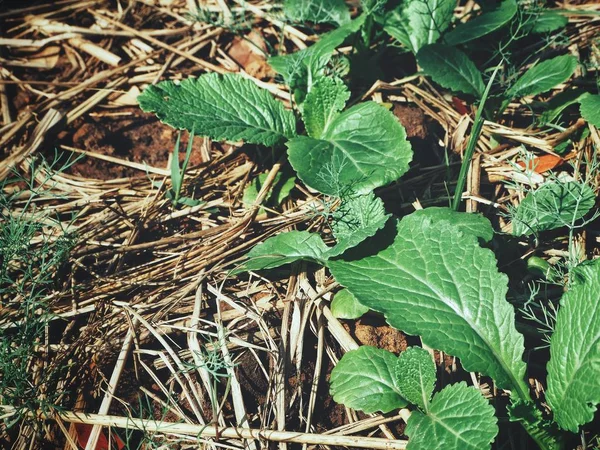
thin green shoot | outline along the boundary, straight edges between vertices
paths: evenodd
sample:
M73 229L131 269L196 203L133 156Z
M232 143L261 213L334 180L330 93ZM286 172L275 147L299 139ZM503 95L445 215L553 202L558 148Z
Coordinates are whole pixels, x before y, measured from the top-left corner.
M462 199L462 195L471 161L477 143L484 123L483 113L487 99L495 78L502 63L497 66L489 80L479 105L476 115L471 135L464 155L455 190L452 207L455 211L459 210Z

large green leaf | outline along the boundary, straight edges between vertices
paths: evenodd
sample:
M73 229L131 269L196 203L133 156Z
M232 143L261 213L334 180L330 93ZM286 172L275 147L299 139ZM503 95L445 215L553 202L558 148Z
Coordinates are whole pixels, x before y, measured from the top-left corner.
M330 392L336 402L341 403L350 408L370 413L380 411L385 413L406 406L407 402L401 395L394 381L394 368L398 358L389 351L368 346L363 346L355 350L347 352L338 363L331 373L330 386Z
M330 77L320 77L314 84L312 89L306 96L303 108L303 118L308 135L318 139L343 109L350 96L350 92L341 79Z
M415 410L411 415L404 432L410 437L406 450L446 450L450 449L471 450L478 450L489 449L498 432L497 420L494 414L494 409L478 391L462 382L447 387L435 395L431 403L427 415Z
M419 347L409 347L400 354L396 367L396 383L403 397L409 402L419 406L423 411L428 411L431 397L434 387L436 379L436 369L435 364L429 352Z
M250 143L269 145L274 145L295 135L295 119L293 113L285 109L282 103L274 99L268 91L259 88L253 82L235 74L220 75L215 73L210 73L195 79L189 78L177 84L172 81L164 81L156 85L149 85L137 99L142 109L147 112L154 112L161 121L176 128L194 131L196 135L207 136L216 140L244 141Z
M507 98L513 98L541 94L568 80L573 74L577 66L577 58L571 55L561 55L537 64L525 72L515 83L506 94Z
M357 319L369 311L369 308L362 305L358 301L348 289L343 289L336 293L331 303L331 311L334 317L341 319Z
M450 45L456 45L465 43L479 38L497 30L507 24L515 15L517 11L517 4L515 0L504 0L496 9L486 12L472 19L465 23L459 25L453 30L444 36L444 41Z
M285 0L283 6L286 17L290 20L297 22L332 23L338 25L342 25L350 21L350 12L344 0Z
M576 433L579 426L593 420L597 403L600 403L600 262L596 261L578 267L575 271L571 288L562 297L557 317L555 329L551 339L550 352L551 356L548 365L548 388L546 392L546 398L553 411L555 421L563 428Z
M432 44L424 47L418 52L417 57L418 63L423 69L434 81L442 86L455 92L461 92L479 97L483 95L485 88L482 77L480 72L471 60L461 51L453 47L441 44Z
M541 231L550 230L570 225L585 216L595 204L595 193L588 185L576 182L561 182L557 181L544 184L536 190L529 193L518 206L513 218L513 235L527 235Z
M443 32L447 29L452 19L454 7L457 3L453 0L407 0L386 16L384 28L386 32L398 40L411 51L416 54L424 45L435 43Z
M522 360L524 348L523 337L516 331L514 308L506 301L507 277L497 271L495 258L492 252L479 246L477 237L462 232L448 221L434 222L424 214L407 216L394 227L384 230L371 239L327 263L337 281L351 291L360 303L384 314L390 325L411 335L420 335L426 345L460 357L465 370L481 372L492 377L500 387L517 390L520 398L529 398L528 388L524 380L526 366Z
M412 215L417 217L422 215L427 217L434 222L447 222L459 229L461 232L475 236L485 242L489 242L493 237L494 231L490 222L486 217L480 214L474 213L467 214L459 212L447 207L430 207L425 209L415 211Z
M588 95L581 98L580 111L583 118L589 123L593 125L598 128L600 128L600 95Z
M324 132L319 140L303 136L292 139L287 143L289 160L301 180L308 186L328 195L341 196L351 193L363 194L396 180L407 171L412 155L412 151L403 127L393 114L382 106L372 102L366 102L352 107L335 118Z
M338 242L328 253L329 257L338 256L347 250L359 244L366 239L374 235L376 232L384 227L390 215L385 212L385 208L381 199L375 196L372 191L367 194L343 199L341 205L333 214L332 231Z
M283 265L302 260L314 261L324 264L324 255L329 249L318 234L305 231L291 231L274 236L256 246L248 253L247 258L242 267L235 272L254 270L271 269Z
M307 48L291 54L281 56L271 57L268 61L275 71L282 75L286 83L295 92L297 103L302 103L307 92L311 90L312 84L322 76L323 70L330 60L336 48L342 44L346 38L360 29L366 18L364 14L336 29L325 34L313 45Z

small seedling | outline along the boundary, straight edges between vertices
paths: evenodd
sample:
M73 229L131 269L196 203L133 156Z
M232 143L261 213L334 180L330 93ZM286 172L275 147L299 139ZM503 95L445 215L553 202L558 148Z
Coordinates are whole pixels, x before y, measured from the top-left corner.
M171 189L167 190L166 197L172 202L173 208L180 205L189 206L197 206L203 202L186 196L181 196L184 178L191 155L193 144L194 133L192 129L189 136L185 157L181 169L179 165L179 153L181 132L179 133L176 142L174 151L172 155L170 167L171 171Z

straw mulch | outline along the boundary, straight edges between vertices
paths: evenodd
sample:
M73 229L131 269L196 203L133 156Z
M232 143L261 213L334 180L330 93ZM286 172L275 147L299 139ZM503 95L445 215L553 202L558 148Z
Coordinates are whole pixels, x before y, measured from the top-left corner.
M301 264L275 273L268 280L257 274L232 276L230 272L250 248L274 234L297 227L327 230L322 212L326 205L298 183L292 195L279 209L264 211L241 202L245 186L261 172L270 174L259 196L263 198L278 171L285 170L285 160L265 165L268 156L257 149L196 139L191 167L186 174L184 190L204 202L194 207L174 208L164 194L170 186L169 158L177 134L137 108L135 98L148 84L211 72L240 72L289 104L289 93L275 79L262 54L248 49L247 40L288 53L307 46L317 37L283 23L270 3L216 0L205 7L203 21L193 20L186 11L197 10L196 0L135 0L131 2L62 0L0 11L3 32L0 38L1 180L16 170L27 175L40 157L51 158L55 148L79 160L61 174L44 167L36 172L39 183L52 176L35 202L35 214L48 222L45 240L69 234L76 240L68 262L57 275L59 282L46 300L53 316L30 364L32 374L60 370L60 381L37 385L40 397L59 390L59 409L41 412L6 432L5 448L79 448L84 433L91 432L86 449L94 449L98 440L126 440L132 429L131 446L144 439L173 448L191 448L199 442L207 448L295 448L299 444L313 448L406 448L401 434L407 410L393 416L361 415L334 404L328 394L327 377L342 353L366 342L397 351L407 344L403 336L376 319L359 324L343 324L333 317L327 305L337 286L325 270ZM554 155L552 149L583 125L574 121L566 131L521 129L507 123L486 123L465 194L468 211L504 210L519 201L519 193L499 184L505 180L521 181L518 167L524 147L539 156ZM376 82L363 96L424 112L415 128L423 127L422 144L461 153L466 146L471 118L456 111L452 102L421 77ZM381 191L384 198L395 198L396 213L447 201L446 164L416 164L401 182ZM587 37L598 29L598 20L573 13L568 30L574 50L598 51ZM575 163L591 156L593 142L600 147L600 137L595 130L565 158ZM507 116L527 113L527 106L511 104ZM14 318L4 313L0 328L14 327ZM19 216L28 205L17 202L9 214ZM493 145L492 132L507 139L502 145ZM455 369L452 361L438 353L440 363ZM43 245L41 238L29 245Z

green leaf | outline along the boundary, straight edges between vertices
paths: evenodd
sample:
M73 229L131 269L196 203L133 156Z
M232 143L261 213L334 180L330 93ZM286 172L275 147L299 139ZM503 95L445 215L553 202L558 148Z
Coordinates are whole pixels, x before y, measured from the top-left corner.
M332 31L325 34L312 46L289 55L279 56L269 58L268 62L273 68L277 72L283 76L285 82L292 90L295 94L297 103L303 103L304 97L312 88L312 84L323 75L323 71L331 59L335 49L343 43L347 37L359 30L367 17L363 14L350 22Z
M329 249L318 234L305 231L290 231L275 236L256 246L248 253L247 258L243 265L236 273L244 271L270 269L302 260L314 261L323 264L324 262L324 255Z
M453 47L441 44L434 44L423 47L418 53L417 56L418 63L423 69L434 81L442 86L455 92L460 92L472 95L478 97L482 96L485 89L481 74L472 61L461 51Z
M445 221L459 229L465 234L472 235L486 242L490 242L494 235L494 231L491 224L487 218L480 214L466 213L459 212L447 207L431 207L413 212L412 215L416 217L423 215L428 217L434 222L441 222Z
M322 77L316 81L311 90L306 96L303 108L303 118L308 135L316 139L320 138L323 133L344 108L346 103L350 96L350 92L340 78Z
M550 360L548 364L548 388L546 392L546 398L553 411L555 421L564 429L576 433L580 425L590 422L594 417L596 406L600 401L600 265L597 260L593 262L578 266L575 271L570 289L562 296L550 347Z
M178 196L181 190L183 179L183 177L180 171L179 160L180 141L181 137L181 133L179 131L173 153L171 158L170 165L170 172L172 188L174 195L173 199Z
M409 437L407 450L446 450L450 449L473 450L489 449L498 432L497 420L494 414L494 409L481 394L479 391L461 382L447 387L435 395L426 415L418 411L413 411L407 424L405 432Z
M436 381L436 369L435 364L430 354L425 350L419 347L409 347L400 354L396 368L396 384L405 399L409 402L418 406L424 411L428 411L431 397Z
M561 438L557 433L558 429L550 421L543 419L542 413L535 407L533 403L525 403L521 401L511 400L511 404L508 406L509 420L512 422L518 422L536 442L541 449L554 450L560 450L563 448Z
M600 128L600 95L587 95L581 99L580 112L583 118L589 123L598 128Z
M334 317L341 319L357 319L369 311L368 307L361 305L350 291L346 289L343 289L336 293L331 303L331 311Z
M290 162L301 180L308 186L328 195L341 196L351 191L357 194L363 194L396 180L407 171L412 155L410 144L406 139L406 133L403 127L393 114L382 106L372 102L366 102L352 107L335 118L319 140L303 136L292 139L287 143Z
M338 256L350 248L354 247L375 234L376 232L384 227L390 215L386 214L384 205L380 198L376 197L372 191L367 194L348 198L344 198L340 206L333 214L332 231L338 242L328 253L329 257Z
M552 122L557 118L558 118L563 111L570 106L581 101L584 97L590 95L582 89L576 89L570 89L553 96L549 101L533 103L537 106L541 106L546 110L540 115L539 122L545 124Z
M406 0L397 8L388 14L386 18L384 28L387 33L398 40L411 51L416 54L423 46L435 43L443 32L447 29L452 19L455 4L455 0Z
M295 119L292 112L284 109L283 104L272 97L268 91L259 88L253 82L235 74L220 75L211 72L196 79L189 78L177 84L172 81L164 81L156 85L150 85L138 98L140 106L145 112L154 112L162 122L179 129L195 130L196 135L207 136L216 140L228 140L233 141L242 140L246 142L271 146L295 135Z
M446 44L453 45L463 44L482 37L499 29L508 23L515 15L517 11L517 4L515 0L504 0L498 7L493 10L484 13L472 19L465 23L459 25L444 37Z
M539 63L532 67L524 73L506 93L506 97L510 99L518 97L537 95L543 93L568 80L574 74L578 61L574 56L568 55L562 55Z
M350 21L350 12L344 0L285 0L283 6L284 12L287 18L292 21L297 22L329 23L338 25L342 25Z
M459 228L446 221L434 222L424 214L413 214L402 219L396 226L396 230L386 229L360 246L345 253L341 258L330 259L327 264L336 280L351 291L361 304L384 314L390 325L411 335L420 335L425 345L459 357L465 370L483 373L492 377L501 388L516 389L520 397L529 398L528 388L524 380L526 366L522 360L524 348L523 337L516 331L514 308L506 301L507 277L498 272L492 251L480 247L475 236L461 232Z
M559 228L570 225L585 216L595 204L595 195L593 191L588 185L576 182L557 182L545 183L536 190L529 193L517 207L513 220L513 234L519 236Z
M401 395L394 382L394 368L398 358L389 351L368 346L363 346L355 350L347 352L338 363L331 373L330 386L330 392L335 402L341 403L350 408L370 413L380 411L385 413L406 406L407 402Z
M567 25L568 21L567 17L563 15L556 12L550 11L541 11L534 20L534 22L530 32L537 33L548 33L559 30Z
M269 206L278 206L288 197L295 184L295 177L289 176L282 176L281 172L278 172L275 177L274 181L262 204ZM264 173L259 175L245 188L242 202L247 206L251 206L256 199L269 173ZM264 212L261 207L260 212Z

